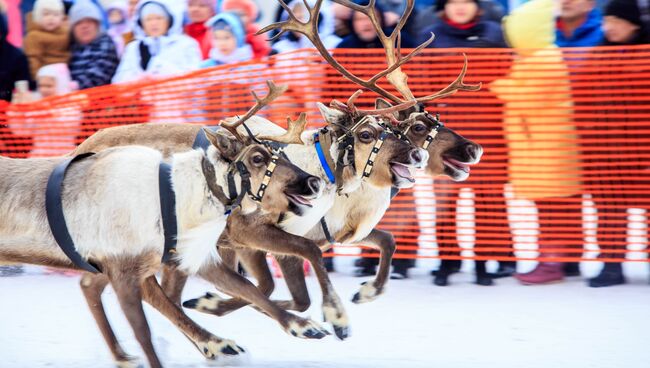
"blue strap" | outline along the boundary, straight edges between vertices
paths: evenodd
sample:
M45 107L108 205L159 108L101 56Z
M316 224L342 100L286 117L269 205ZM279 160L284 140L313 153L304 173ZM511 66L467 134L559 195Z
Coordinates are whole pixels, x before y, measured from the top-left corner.
M93 273L101 273L99 268L83 258L77 251L68 229L63 211L62 196L62 188L65 175L68 167L75 162L95 154L93 153L85 153L65 160L56 166L49 178L46 189L46 196L45 200L47 220L54 238L61 249L74 265L86 271Z
M315 148L317 152L321 165L327 176L330 182L333 184L336 182L335 177L328 164L321 146L318 133L315 133L314 137L315 141Z

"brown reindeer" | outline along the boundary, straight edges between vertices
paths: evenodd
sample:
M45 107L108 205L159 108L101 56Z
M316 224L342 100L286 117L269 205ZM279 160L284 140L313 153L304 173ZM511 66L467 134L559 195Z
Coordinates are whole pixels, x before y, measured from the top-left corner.
M481 146L464 138L441 124L424 110L423 103L448 96L460 90L473 91L479 89L481 85L467 85L462 82L468 67L466 58L461 72L455 80L442 90L424 97L415 97L407 85L407 75L399 68L414 57L433 40L433 36L406 56L402 58L399 47L399 34L414 6L413 0L408 0L405 12L391 36L385 34L374 10L374 0L364 6L341 0L334 1L368 15L386 51L388 67L367 80L358 77L339 64L324 46L318 34L318 18L322 1L318 0L313 7L308 7L309 19L300 22L287 6L280 2L288 15L289 20L264 27L260 33L276 30L282 32L297 32L306 36L329 64L349 80L373 91L390 101L378 100L375 108L383 110L390 108L392 104L418 103L414 106L397 109L381 116L397 126L396 130L416 146L427 150L429 154L426 171L431 176L444 175L458 181L465 180L469 174L468 165L478 163L482 154ZM327 224L337 224L337 227L329 226L336 243L357 243L372 246L380 250L379 270L374 281L364 283L360 291L352 298L357 304L375 299L381 293L388 276L391 258L396 245L391 233L373 228L386 211L390 198L389 190L377 191L368 188L353 193L347 198L337 198L337 202L325 218ZM279 263L292 296L292 300L276 302L284 308L302 311L309 307L310 301L299 260L284 257ZM211 314L224 315L246 304L238 299L223 300L215 294L208 293L203 297L188 301L184 305ZM351 124L359 110L354 103L361 92L357 92L345 104L335 101L325 115L340 125ZM255 268L254 275L264 275L268 280L259 282L268 291L273 285L266 263L259 260L257 264L248 266ZM317 240L323 249L330 246L321 228L315 227L307 236ZM400 93L400 98L376 84L382 77L387 77L389 81Z
M115 289L119 302L139 341L151 366L158 367L160 363L151 343L149 328L142 310L141 300L148 302L174 323L207 358L213 359L221 355L235 355L244 351L233 342L214 336L194 323L164 294L153 274L160 268L163 239L159 198L152 187L157 187L162 153L145 147L127 146L107 149L93 156L81 160L70 167L64 179L62 196L63 210L76 251L83 259L95 265L103 273L82 279L84 294L118 364L128 367L130 360L118 344L105 316L99 295L109 282ZM278 321L289 334L305 338L321 338L328 333L313 322L290 314L272 303L253 285L227 267L220 267L221 260L214 246L217 236L223 232L233 242L246 242L250 237L243 240L241 234L254 233L241 227L247 225L265 228L264 241L292 244L294 249L302 239L268 227L288 212L308 213L311 202L318 199L322 191L321 180L306 173L261 145L245 145L226 135L204 131L212 146L205 151L191 151L174 155L171 176L176 199L176 214L178 218L178 247L171 261L185 274L204 273L208 268L210 278L218 278L222 288L236 290L233 294L244 298ZM19 160L0 157L0 167L7 175L0 180L0 193L4 194L0 208L0 261L27 263L79 269L57 245L45 221L45 187L51 172L63 158ZM234 210L227 221L238 225L226 225L224 189L242 192L240 207ZM306 244L301 250L287 249L286 254L304 255L316 265L320 263L318 246ZM288 134L274 138L281 142L294 142L305 123L297 122ZM239 171L232 176L237 188L231 188L224 175L233 169L233 164ZM249 190L260 188L256 193L247 195L246 184ZM334 293L327 279L328 292ZM90 290L100 290L98 295Z

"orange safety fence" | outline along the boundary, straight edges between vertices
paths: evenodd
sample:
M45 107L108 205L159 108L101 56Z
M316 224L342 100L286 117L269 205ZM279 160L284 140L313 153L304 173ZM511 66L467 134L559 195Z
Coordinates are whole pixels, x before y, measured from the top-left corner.
M650 46L528 50L492 49L428 49L404 67L415 96L426 96L446 86L460 73L465 52L470 62L465 82L484 84L479 92L463 92L428 104L428 112L439 113L446 126L484 146L484 155L466 182L452 182L443 177L429 178L421 174L414 188L400 191L378 227L393 232L398 244L397 258L497 259L504 260L542 259L555 260L648 261L647 212L650 202ZM253 102L250 91L265 94L265 80L291 85L289 91L261 114L283 126L288 115L294 118L306 111L313 127L323 123L315 102L327 103L333 99L345 100L359 87L339 76L315 51L303 50L256 61L201 70L186 75L125 85L111 85L30 103L0 105L0 154L17 158L63 155L99 129L126 124L172 122L214 125L224 118L245 112ZM357 75L370 77L386 66L383 50L335 50L335 58ZM367 90L358 100L357 105L371 107L376 96ZM394 92L384 81L381 85Z

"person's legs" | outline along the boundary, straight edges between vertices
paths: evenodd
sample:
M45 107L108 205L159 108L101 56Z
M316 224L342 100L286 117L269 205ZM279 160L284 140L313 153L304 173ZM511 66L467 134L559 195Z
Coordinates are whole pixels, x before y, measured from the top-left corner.
M552 198L536 201L538 212L539 231L538 240L540 252L540 262L534 270L525 274L519 274L515 276L520 282L527 285L552 283L562 281L565 276L562 262L548 261L544 259L568 256L567 249L581 247L583 242L582 227L581 197L575 196L566 198Z
M625 249L627 242L627 206L623 203L617 202L615 198L606 194L600 193L594 193L592 196L597 209L598 222L597 229L597 237L598 245L601 250L608 250ZM595 277L588 280L589 287L604 287L618 285L625 283L625 279L623 275L622 262L605 262L599 274ZM618 253L601 252L598 258L616 258L625 259L625 254Z
M452 256L460 256L460 251L457 237L456 214L457 202L459 191L458 185L450 181L439 180L435 185L436 207L436 236L438 247L442 249L438 252L441 258L440 268L435 272L434 283L439 286L444 286L448 285L448 276L459 271L461 266L461 261L458 259L445 259L445 257Z

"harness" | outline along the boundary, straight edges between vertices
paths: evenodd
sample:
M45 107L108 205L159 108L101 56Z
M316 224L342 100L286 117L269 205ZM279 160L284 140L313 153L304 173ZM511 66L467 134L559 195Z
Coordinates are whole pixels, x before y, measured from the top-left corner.
M427 136L421 148L426 150L430 145L433 141L441 128L444 127L444 123L441 122L438 114L434 117L427 112L425 112L424 115L426 118L435 123L434 127L430 131ZM401 139L407 139L406 136L412 125L409 125L404 132L396 134Z
M63 211L62 196L63 184L66 172L73 163L80 161L95 154L91 152L78 155L63 161L56 166L48 178L45 202L47 219L53 236L60 248L75 266L92 273L102 273L98 265L84 259L77 251L68 229ZM172 259L172 255L176 253L177 237L177 225L175 195L171 182L171 165L161 162L159 166L159 195L161 207L161 214L164 236L164 250L162 258L162 263L169 263Z

